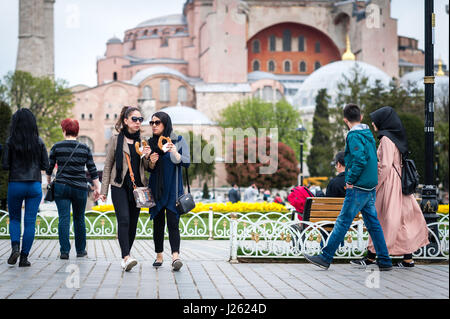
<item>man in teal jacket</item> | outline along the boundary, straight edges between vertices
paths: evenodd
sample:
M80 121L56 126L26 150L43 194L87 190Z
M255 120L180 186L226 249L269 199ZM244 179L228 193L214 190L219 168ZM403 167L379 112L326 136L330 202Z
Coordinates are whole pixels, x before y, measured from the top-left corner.
M322 250L321 254L317 256L304 255L307 260L316 265L324 269L328 269L333 259L335 252L340 244L344 239L349 228L356 215L361 212L366 227L373 241L378 258L377 263L380 270L392 270L392 262L388 252L381 226L378 219L375 204L376 188L378 181L377 157L375 141L369 127L365 124L361 124L362 117L359 107L355 104L347 104L344 109L344 121L350 130L346 137L345 159L346 167L345 171L346 193L342 209L337 219L327 244Z

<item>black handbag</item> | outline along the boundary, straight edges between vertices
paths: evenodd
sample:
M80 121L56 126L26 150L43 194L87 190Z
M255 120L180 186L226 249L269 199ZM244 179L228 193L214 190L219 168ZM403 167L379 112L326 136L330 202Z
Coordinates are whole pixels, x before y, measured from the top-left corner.
M191 194L190 193L190 188L188 174L188 169L185 167L187 185L188 187L188 193L184 194L177 198L176 205L176 209L179 214L182 215L187 213L194 209L196 205L194 200ZM176 166L176 196L178 196L178 166Z
M57 177L63 170L67 163L71 160L72 156L77 148L78 148L79 144L77 144L70 156L61 169L58 168L58 170L54 180L50 182L47 186L47 192L44 198L45 201L49 201L50 202L54 201L54 187L55 181Z
M419 175L416 168L414 161L411 159L409 159L402 155L402 173L401 177L395 166L394 168L401 179L402 189L402 193L405 195L410 195L414 193L419 184Z

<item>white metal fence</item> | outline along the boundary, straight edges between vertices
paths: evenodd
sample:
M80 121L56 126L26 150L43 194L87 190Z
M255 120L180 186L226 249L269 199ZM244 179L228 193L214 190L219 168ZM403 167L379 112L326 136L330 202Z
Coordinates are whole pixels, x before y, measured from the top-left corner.
M230 259L233 263L238 258L304 258L302 254L317 254L327 242L331 231L326 227L335 222L321 222L291 221L291 213L270 212L262 213L258 212L246 213L222 213L209 211L195 213L191 212L183 216L180 220L180 238L209 239L230 239ZM416 251L413 255L416 259L449 259L449 227L448 214L439 214L439 219L436 223L428 224L431 244ZM353 223L336 253L335 258L357 258L363 255L367 247L369 235L364 227L363 220ZM93 211L86 211L85 216L87 238L116 237L117 231L117 222L114 211L103 212ZM58 217L45 217L38 213L35 238L58 238ZM149 238L153 237L153 224L147 212L141 212L137 228L136 238ZM8 212L0 210L0 237L9 237L9 216ZM73 226L71 222L70 235L73 236ZM167 227L164 235L168 236Z
M250 222L237 217L232 219L230 243L230 261L236 262L238 258L304 258L303 253L314 255L320 253L322 247L326 245L331 231L326 226L334 225L334 222L328 221L315 222L278 220ZM439 214L439 220L428 225L430 237L430 245L421 248L412 254L415 259L449 259L449 226L448 215ZM352 224L336 253L335 258L342 259L362 257L367 248L369 236L362 219L352 223Z

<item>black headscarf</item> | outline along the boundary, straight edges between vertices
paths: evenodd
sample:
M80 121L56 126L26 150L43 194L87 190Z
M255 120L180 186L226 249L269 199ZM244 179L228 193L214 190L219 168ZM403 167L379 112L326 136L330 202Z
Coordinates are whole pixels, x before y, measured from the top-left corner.
M406 155L408 151L408 144L405 130L403 125L399 117L393 108L389 106L385 106L369 114L372 121L378 129L378 138L380 139L384 136L388 137L397 147L402 155Z
M127 127L124 127L119 134L118 137L115 155L116 169L116 173L115 182L121 185L122 181L123 157L123 149L124 135L128 138L133 140L133 142L139 141L140 143L140 131L137 131L137 132L133 134L129 133Z
M172 133L173 129L171 120L168 114L160 111L153 114L151 118L156 117L161 120L162 124L164 125L164 129L161 135L154 135L149 139L149 145L153 153L156 153L160 156L155 166L154 171L156 174L156 180L157 180L156 184L157 190L156 199L159 200L162 196L164 188L164 175L162 161L162 157L165 153L158 147L158 143L160 136L170 137Z

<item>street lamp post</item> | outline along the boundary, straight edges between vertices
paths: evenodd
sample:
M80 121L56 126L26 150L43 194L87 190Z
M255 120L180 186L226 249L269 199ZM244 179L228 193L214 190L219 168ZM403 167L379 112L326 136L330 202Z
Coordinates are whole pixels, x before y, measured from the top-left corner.
M436 213L438 208L437 193L434 176L434 159L434 93L434 38L435 18L434 9L434 0L424 0L425 8L425 75L424 79L425 93L425 178L425 182L422 191L422 196L421 207L427 224L432 223L437 221L438 217Z
M304 142L303 137L303 132L307 131L306 130L306 129L303 125L299 125L299 127L295 130L299 132L300 132L300 141L299 139L300 145L300 173L299 184L303 186L303 146Z

